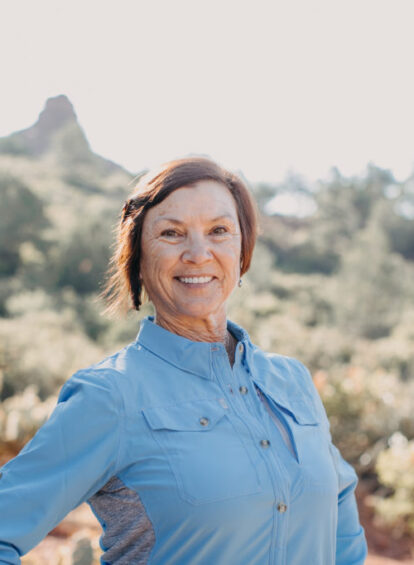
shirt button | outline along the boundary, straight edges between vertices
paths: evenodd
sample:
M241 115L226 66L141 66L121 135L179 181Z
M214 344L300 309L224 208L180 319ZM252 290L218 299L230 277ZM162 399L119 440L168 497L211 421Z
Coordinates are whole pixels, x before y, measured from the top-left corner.
M239 389L240 393L244 395L248 393L248 388L245 386L240 386Z
M202 426L207 426L209 423L209 419L205 417L201 417L199 421Z
M238 349L240 353L241 354L242 354L244 349L244 346L241 342L238 347Z
M287 505L283 503L279 503L277 507L277 508L280 513L282 513L286 512L287 508Z
M270 446L270 441L266 439L262 439L261 441L260 439L260 445L264 448L266 448Z

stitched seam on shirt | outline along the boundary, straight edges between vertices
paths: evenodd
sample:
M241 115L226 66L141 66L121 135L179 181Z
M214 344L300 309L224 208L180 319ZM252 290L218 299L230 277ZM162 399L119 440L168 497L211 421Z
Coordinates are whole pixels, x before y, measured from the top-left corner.
M57 419L59 433L61 440L61 444L63 449L65 461L69 463L68 453L66 447L66 443L64 439L60 421L58 417L58 421ZM67 477L68 465L65 465L63 476L64 486L63 484L64 494L64 500L68 500L67 494L68 490L67 486L68 482ZM55 523L59 518L59 515L56 515L55 519Z
M118 429L118 451L115 466L115 474L120 466L121 453L121 449L123 446L122 437L126 437L125 420L126 412L126 408L123 396L120 391L119 387L115 387L118 397L119 402L118 407L118 417L120 421ZM124 433L121 435L121 426ZM117 374L121 374L118 372L117 370Z
M121 438L126 436L125 434L121 434L121 426L124 432L125 432L125 423L126 409L123 397L118 386L116 386L112 379L108 377L109 384L111 391L115 391L114 395L116 402L118 429L118 447L117 454L115 460L115 466L114 475L119 468L122 443ZM122 373L115 369L103 369L96 371L92 371L96 374L101 372L106 375L109 373L109 377L114 373L118 374L122 377Z

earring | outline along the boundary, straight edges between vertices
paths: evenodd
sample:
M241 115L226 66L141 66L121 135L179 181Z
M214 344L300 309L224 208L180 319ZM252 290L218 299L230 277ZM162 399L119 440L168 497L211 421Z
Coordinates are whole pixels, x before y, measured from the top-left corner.
M241 287L243 283L242 278L240 278L238 282L238 286Z

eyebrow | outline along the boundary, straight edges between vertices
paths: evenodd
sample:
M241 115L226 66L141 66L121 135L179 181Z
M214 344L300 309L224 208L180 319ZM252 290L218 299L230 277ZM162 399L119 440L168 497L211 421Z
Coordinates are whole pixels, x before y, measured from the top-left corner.
M162 221L168 221L174 224L179 225L185 223L175 218L169 217L159 217L154 223L158 223ZM210 220L213 223L217 221L224 220L226 219L231 221L234 222L234 218L232 216L225 214L226 215L221 215L217 217Z

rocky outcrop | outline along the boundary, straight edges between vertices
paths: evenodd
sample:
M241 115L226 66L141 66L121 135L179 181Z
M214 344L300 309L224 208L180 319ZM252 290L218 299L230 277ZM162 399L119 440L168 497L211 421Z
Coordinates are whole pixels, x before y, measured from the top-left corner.
M63 94L48 99L37 121L30 127L13 133L6 137L0 138L0 154L8 154L33 158L40 158L44 155L53 155L60 164L72 171L78 167L89 167L88 176L90 176L91 168L99 174L110 174L117 171L125 172L119 165L94 153L91 149L86 136L78 120L72 104L68 98Z
M26 129L18 131L6 137L0 139L0 153L24 154L30 156L38 156L48 151L51 147L55 134L61 130L69 124L73 124L80 129L75 112L71 103L65 95L60 95L47 100L44 108L35 124Z

